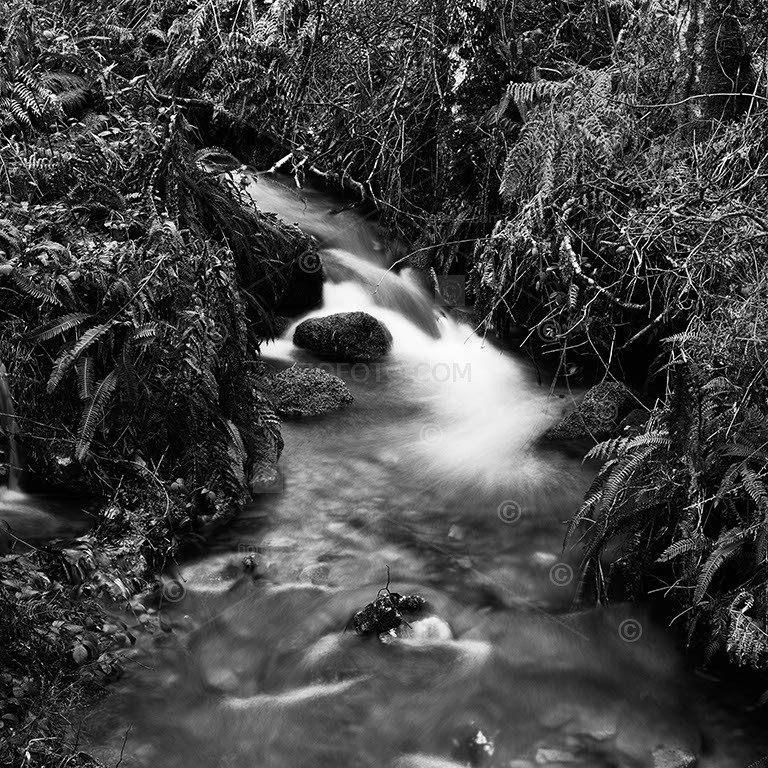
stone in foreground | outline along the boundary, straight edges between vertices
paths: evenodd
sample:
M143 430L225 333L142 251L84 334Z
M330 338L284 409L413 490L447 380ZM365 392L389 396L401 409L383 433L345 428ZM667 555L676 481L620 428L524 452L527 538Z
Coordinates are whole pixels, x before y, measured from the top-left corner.
M675 747L658 747L653 752L653 764L654 768L695 768L698 761L695 755L686 749Z
M275 375L272 380L274 405L279 415L288 419L310 417L319 415L344 408L353 402L353 398L346 385L340 378L325 371L317 369L292 367Z
M299 324L294 333L294 344L322 356L345 362L371 362L385 357L391 348L392 337L387 328L374 317L364 312L349 312L308 319Z

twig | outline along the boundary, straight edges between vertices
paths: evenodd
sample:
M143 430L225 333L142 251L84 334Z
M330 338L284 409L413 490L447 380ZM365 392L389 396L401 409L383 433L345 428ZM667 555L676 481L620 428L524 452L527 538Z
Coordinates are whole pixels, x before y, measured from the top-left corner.
M125 747L127 742L128 736L132 727L133 726L129 724L124 736L123 742L122 744L118 762L116 763L115 768L119 768L120 764L122 763L124 752Z

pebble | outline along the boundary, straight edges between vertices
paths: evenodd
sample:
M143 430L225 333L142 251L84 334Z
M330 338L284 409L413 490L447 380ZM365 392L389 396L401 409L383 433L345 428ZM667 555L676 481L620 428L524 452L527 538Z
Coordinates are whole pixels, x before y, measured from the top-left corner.
M536 551L531 557L531 559L535 564L543 566L550 566L558 561L558 557L554 553L542 551Z
M412 642L437 642L453 639L453 633L448 623L436 616L430 616L410 622L410 626L404 623L387 633L380 634L379 638L383 643L387 644L397 640L408 640Z
M448 538L454 540L459 541L463 541L465 537L464 529L457 525L452 525L448 532Z
M394 762L392 768L466 768L464 764L425 754L412 754L401 757Z
M537 764L544 765L554 763L571 763L576 762L576 758L572 753L557 749L539 748L536 753L535 760Z
M698 761L695 755L688 750L676 747L659 747L653 751L653 768L695 768Z

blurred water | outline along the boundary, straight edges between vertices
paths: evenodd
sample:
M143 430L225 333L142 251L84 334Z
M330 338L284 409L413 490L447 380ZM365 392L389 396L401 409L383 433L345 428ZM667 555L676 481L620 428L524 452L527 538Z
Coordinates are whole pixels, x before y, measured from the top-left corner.
M643 768L656 765L662 748L702 753L700 766L741 768L768 749L743 713L722 706L684 672L668 638L639 608L624 606L569 613L575 585L575 555L560 551L565 524L591 477L578 461L536 448L536 439L561 412L563 401L537 385L529 367L436 311L431 298L415 283L391 273L371 224L353 213L329 214L335 203L312 190L302 193L262 175L251 190L258 203L322 238L327 277L323 306L312 315L363 309L386 323L394 338L392 353L380 364L332 364L293 346L291 328L263 353L277 367L294 364L319 366L344 377L355 398L354 406L327 417L285 424L281 483L250 506L202 557L182 564L159 608L162 624L175 632L140 633L128 672L85 723L91 745L108 763L126 766L304 768L331 766L422 768L464 765L459 752L464 735L480 729L496 743L491 767L524 768L535 765ZM449 623L452 637L400 640L387 645L345 630L350 618L384 587L388 567L394 590L426 596L434 613ZM244 572L243 559L258 565L259 579Z
M7 460L8 474L6 479L8 491L15 492L19 490L19 483L18 478L21 471L21 463L17 439L18 433L18 427L14 403L8 383L7 371L4 364L0 361L0 436L4 437L7 448Z

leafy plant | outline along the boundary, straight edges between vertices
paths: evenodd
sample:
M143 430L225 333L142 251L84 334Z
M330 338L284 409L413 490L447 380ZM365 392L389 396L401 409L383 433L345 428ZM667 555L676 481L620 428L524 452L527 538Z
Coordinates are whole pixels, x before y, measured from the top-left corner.
M751 381L745 386L737 379L721 375L714 377L699 364L708 359L690 357L689 341L679 343L671 368L670 396L665 407L654 412L646 430L638 436L617 438L599 444L586 455L604 462L582 506L571 522L567 540L574 541L577 531L582 531L584 587L592 586L599 598L622 590L638 597L657 589L680 605L688 624L689 642L695 641L706 659L723 647L738 663L763 668L768 660L768 604L765 597L768 578L768 431L760 403L765 382ZM609 553L612 560L607 578L604 574L601 558Z

